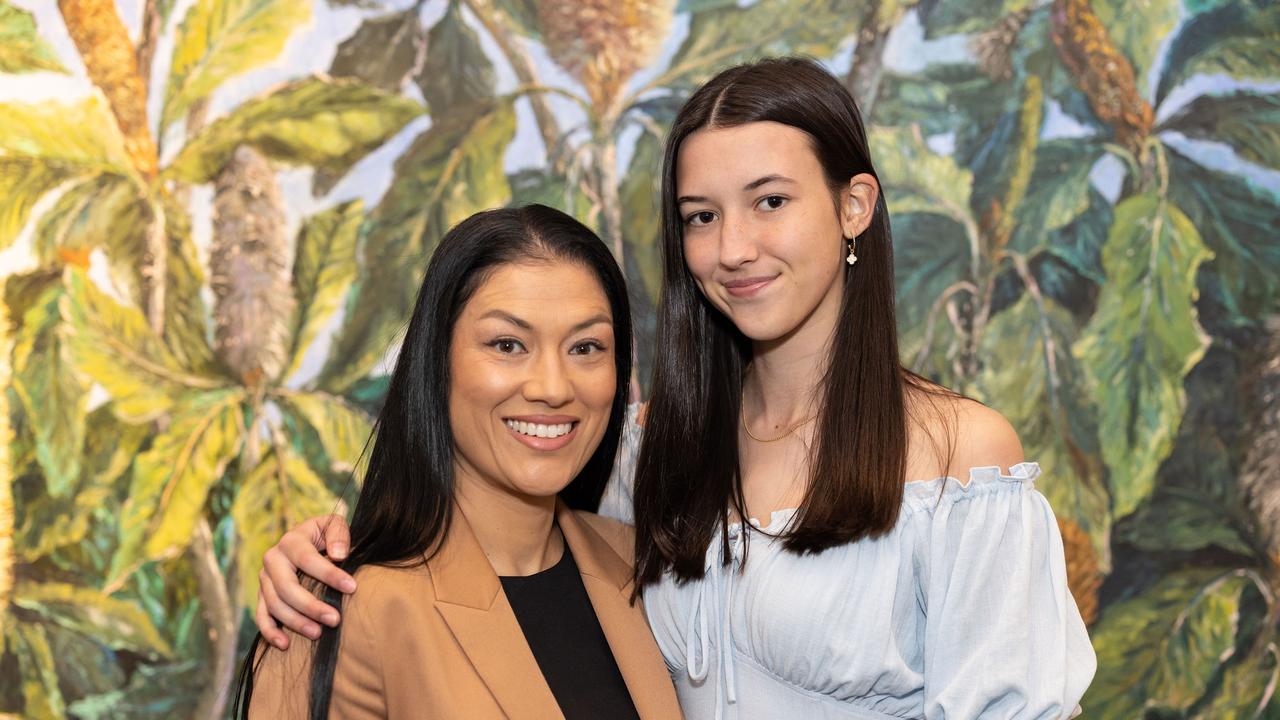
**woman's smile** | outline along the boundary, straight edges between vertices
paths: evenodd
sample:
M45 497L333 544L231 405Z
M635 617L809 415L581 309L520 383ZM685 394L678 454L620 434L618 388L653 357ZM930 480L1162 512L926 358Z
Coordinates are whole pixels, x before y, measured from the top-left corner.
M547 452L561 449L573 441L577 435L578 419L571 416L523 415L504 419L504 424L515 438L524 445L535 450Z

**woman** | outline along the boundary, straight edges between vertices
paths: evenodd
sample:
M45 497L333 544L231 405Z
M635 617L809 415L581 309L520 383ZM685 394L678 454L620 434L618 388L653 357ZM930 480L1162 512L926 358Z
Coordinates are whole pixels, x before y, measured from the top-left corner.
M662 179L664 273L653 389L641 442L625 443L619 478L606 493L601 512L636 524L636 574L650 623L689 718L1052 718L1072 715L1097 666L1085 628L1067 587L1062 542L1050 507L1034 488L1039 466L1024 461L1016 434L1000 414L914 376L899 364L894 317L892 251L888 216L855 103L837 80L811 60L775 59L728 69L697 90L680 110L667 140ZM266 559L270 577L259 610L259 626L273 629L266 609L291 626L301 618L285 603L323 620L292 588L292 568L338 582L309 543L323 544L314 521L294 531Z
M313 649L308 642L249 654L258 661L242 673L241 716L256 718L385 718L436 717L463 718L671 718L679 715L674 693L640 609L632 603L632 540L627 526L575 509L596 507L614 459L622 426L631 353L629 311L623 278L607 247L587 228L561 212L537 205L473 215L444 236L428 267L379 418L367 472L351 525L352 551L343 566L360 580L361 589L346 600L343 631L328 630Z

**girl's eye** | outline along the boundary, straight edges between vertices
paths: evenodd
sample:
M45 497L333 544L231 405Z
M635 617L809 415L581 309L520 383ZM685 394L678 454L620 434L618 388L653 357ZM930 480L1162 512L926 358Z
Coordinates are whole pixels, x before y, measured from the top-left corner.
M708 224L714 221L715 217L715 213L708 211L698 211L686 217L685 221L686 225L695 226L699 226Z
M585 341L574 345L570 350L570 354L577 355L585 355L603 351L605 347L596 341Z
M760 202L761 209L774 210L779 209L785 205L787 201L787 198L775 195L764 197Z
M517 340L509 338L501 338L489 343L489 345L502 354L513 354L524 349L524 346Z

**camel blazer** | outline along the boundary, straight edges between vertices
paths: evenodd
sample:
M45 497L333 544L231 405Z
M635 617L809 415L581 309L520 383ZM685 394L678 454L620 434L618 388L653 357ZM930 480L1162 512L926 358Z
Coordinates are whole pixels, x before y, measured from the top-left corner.
M439 552L423 565L406 568L367 566L357 570L358 589L346 600L329 717L357 720L377 718L433 718L466 720L563 718L496 576L463 514L455 510L450 532ZM631 606L633 529L597 515L574 511L559 502L555 517L581 574L584 586L641 719L664 720L681 717L672 682L639 603ZM306 720L312 643L301 635L291 635L288 651L269 648L260 653L249 714L252 719Z

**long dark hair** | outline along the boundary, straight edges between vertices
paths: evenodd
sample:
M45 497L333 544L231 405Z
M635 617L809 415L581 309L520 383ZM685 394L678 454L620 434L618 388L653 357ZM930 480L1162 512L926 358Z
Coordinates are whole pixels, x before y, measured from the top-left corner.
M834 195L859 173L876 175L859 111L850 93L815 61L798 58L774 58L726 69L698 89L681 108L666 141L661 189L663 281L658 310L658 346L651 397L635 476L637 587L657 581L669 569L680 581L703 577L705 552L718 529L727 540L729 507L747 518L741 481L737 424L750 342L704 298L685 263L676 184L677 160L683 140L700 129L730 127L765 120L806 131ZM886 202L880 194L869 227L857 239L857 264L845 268L844 292L820 392L815 439L809 458L810 480L799 512L782 535L785 549L807 554L889 531L897 521L903 496L907 447L906 385L927 386L900 365L896 332L891 232Z
M450 348L453 329L464 306L480 285L500 266L516 262L564 260L580 264L594 273L609 301L614 327L617 387L604 437L582 470L559 495L571 508L595 511L613 465L625 415L632 356L630 311L624 278L609 249L591 230L565 213L539 205L482 212L465 219L446 234L430 259L377 422L366 475L351 521L351 553L340 566L350 574L363 565L410 565L424 563L438 548L449 531L454 495L454 438L449 424ZM313 720L327 719L341 628L323 628L312 658L309 715ZM262 640L257 636L242 667L237 699L239 717L247 718L252 690L255 656ZM325 587L321 598L336 608L341 604L341 593Z

